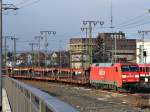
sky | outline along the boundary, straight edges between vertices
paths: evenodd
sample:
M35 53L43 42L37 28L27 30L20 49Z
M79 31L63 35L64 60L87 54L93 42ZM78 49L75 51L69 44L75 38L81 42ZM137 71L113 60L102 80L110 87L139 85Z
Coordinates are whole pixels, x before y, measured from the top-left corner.
M49 47L48 45L48 51L60 50L64 49L65 50L69 48L69 39L75 37L85 37L85 32L80 31L83 26L82 21L87 20L104 21L104 26L97 25L93 28L93 32L92 34L94 38L100 32L112 32L110 28L110 18L111 14L110 12L111 0L7 0L3 1L4 3L13 4L20 9L16 11L10 10L3 12L3 36L14 36L18 38L17 43L17 51L21 51L32 50L28 43L37 42L34 37L40 35L40 31L56 31L56 36L50 35L48 38ZM139 39L142 37L138 33L139 30L150 30L150 14L148 11L150 8L150 0L112 0L113 22L114 27L113 32L121 31L126 33L127 38L134 38ZM10 51L13 49L12 40L8 39L8 47ZM44 41L41 41L41 49L44 49ZM148 38L148 35L145 37Z

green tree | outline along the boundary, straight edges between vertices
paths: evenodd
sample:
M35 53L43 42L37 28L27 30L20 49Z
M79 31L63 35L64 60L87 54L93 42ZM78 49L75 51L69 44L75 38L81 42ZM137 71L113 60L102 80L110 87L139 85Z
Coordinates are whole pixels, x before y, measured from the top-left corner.
M93 61L94 63L107 62L109 61L109 57L108 53L110 53L106 51L106 45L104 41L104 38L98 37L96 40L95 44L96 44L93 50Z

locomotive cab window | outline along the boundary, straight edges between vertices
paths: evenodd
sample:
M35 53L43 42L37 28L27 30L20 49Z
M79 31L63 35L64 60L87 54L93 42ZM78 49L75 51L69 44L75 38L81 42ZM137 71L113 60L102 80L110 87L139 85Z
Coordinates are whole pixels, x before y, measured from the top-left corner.
M129 66L122 66L121 69L122 72L129 72L130 71Z
M138 72L139 71L139 67L137 66L130 66L130 71L133 72Z
M137 66L125 65L121 67L122 72L138 72L139 71L139 67Z
M99 66L98 62L96 65L97 66Z

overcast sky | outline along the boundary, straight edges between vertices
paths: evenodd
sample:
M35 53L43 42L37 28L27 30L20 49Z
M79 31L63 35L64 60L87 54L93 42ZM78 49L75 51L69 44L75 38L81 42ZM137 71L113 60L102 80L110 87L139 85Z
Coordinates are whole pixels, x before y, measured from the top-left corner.
M16 5L16 7L21 8L17 12L11 11L4 12L3 20L4 34L2 35L12 35L18 38L17 47L17 51L26 50L30 50L29 43L32 42L36 42L34 38L35 36L40 35L40 31L46 30L50 31L53 30L58 33L54 36L50 36L48 40L49 40L49 45L48 50L60 50L59 44L59 40L62 40L61 47L66 50L69 38L76 37L84 37L85 33L81 32L80 28L82 27L82 20L101 20L105 22L104 27L110 26L110 8L111 0L6 0L2 0L6 3L12 3ZM148 9L150 9L150 0L113 0L113 11L114 23L113 23L115 27L114 32L121 31L125 32L128 38L141 38L138 34L138 30L149 30L150 22L150 13L148 13ZM98 32L111 32L110 28L101 28L98 24L93 31L93 36L96 36ZM9 45L9 49L12 50L12 46L8 40Z

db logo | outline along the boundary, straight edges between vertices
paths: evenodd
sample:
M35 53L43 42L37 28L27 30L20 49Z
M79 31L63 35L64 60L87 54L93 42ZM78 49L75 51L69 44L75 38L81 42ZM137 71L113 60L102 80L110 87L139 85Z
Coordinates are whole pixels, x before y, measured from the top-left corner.
M106 75L105 74L105 71L102 69L99 70L99 75L102 76Z

